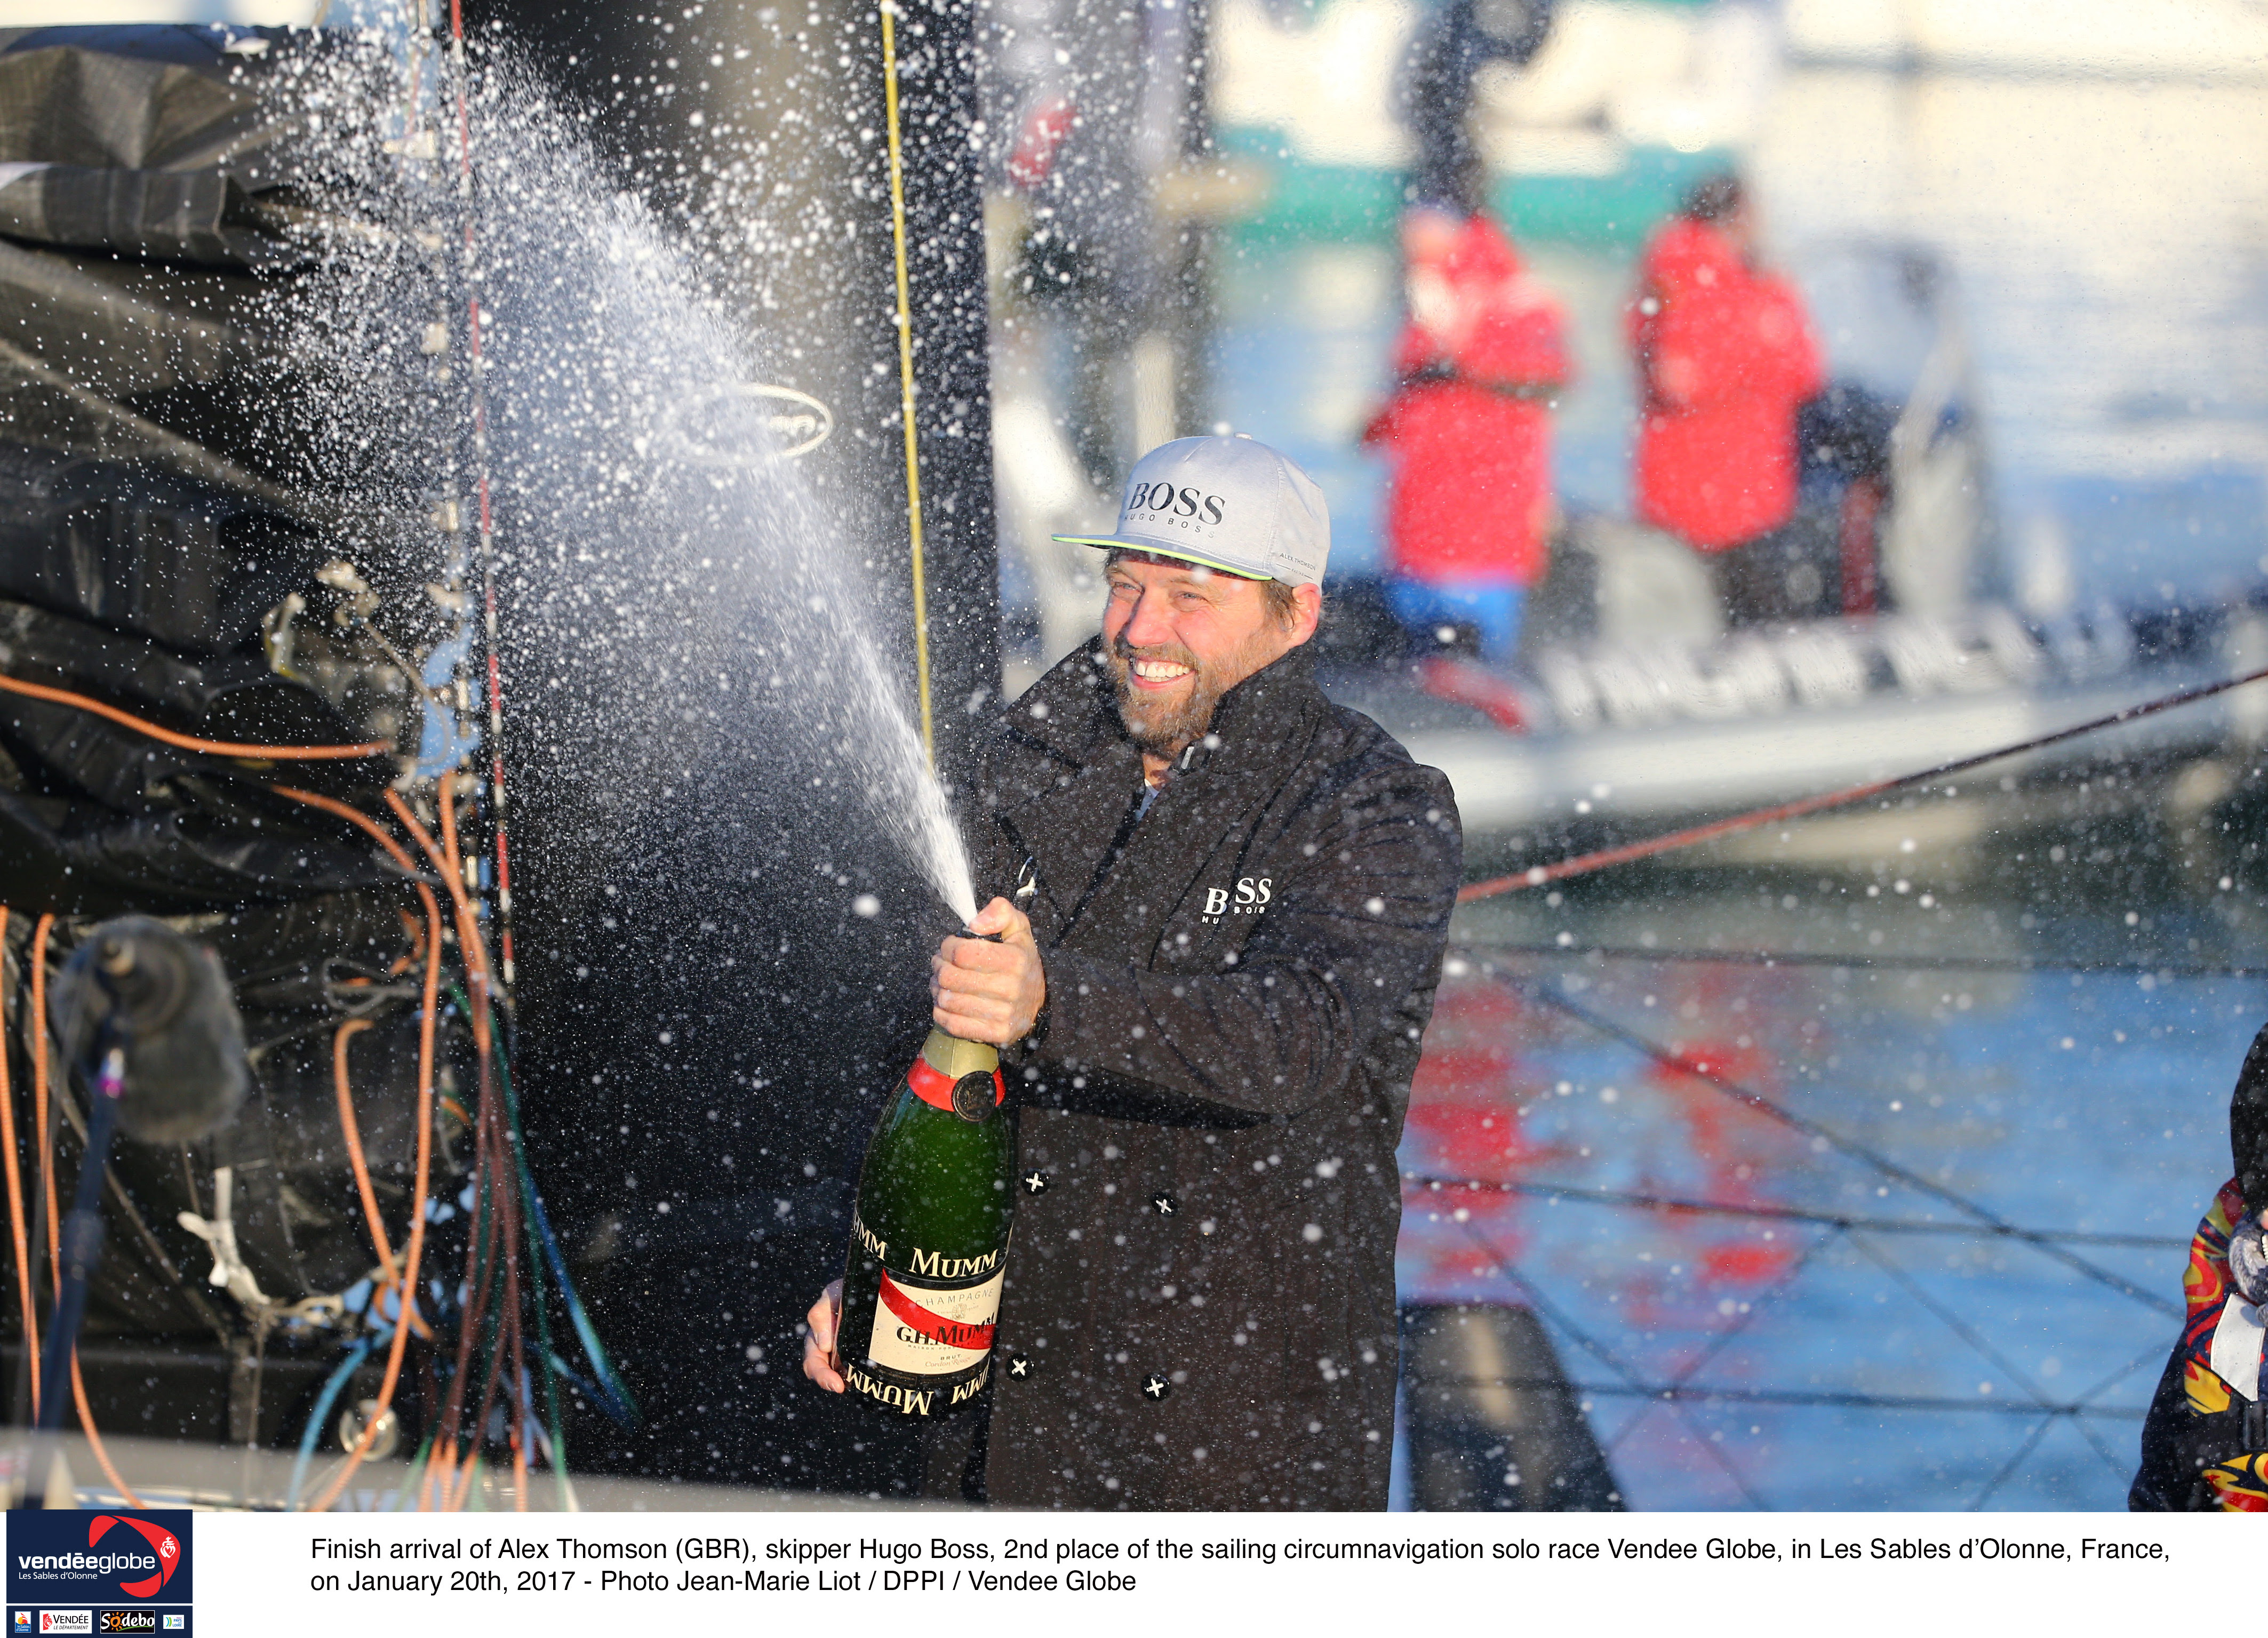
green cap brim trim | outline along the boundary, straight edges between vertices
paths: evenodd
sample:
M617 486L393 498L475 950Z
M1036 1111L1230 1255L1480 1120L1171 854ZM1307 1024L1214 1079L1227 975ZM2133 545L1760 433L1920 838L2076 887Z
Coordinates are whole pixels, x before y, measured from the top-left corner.
M1109 537L1086 537L1057 534L1049 537L1057 542L1126 551L1145 555L1166 557L1186 562L1236 577L1256 581L1271 581L1277 577L1229 565L1219 561L1186 551L1172 549L1149 542Z

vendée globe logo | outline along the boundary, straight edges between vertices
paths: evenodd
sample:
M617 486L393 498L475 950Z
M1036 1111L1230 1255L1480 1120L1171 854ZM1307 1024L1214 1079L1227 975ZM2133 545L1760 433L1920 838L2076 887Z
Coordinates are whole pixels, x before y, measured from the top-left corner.
M121 1568L134 1568L133 1558L154 1572L141 1579L120 1582L120 1590L133 1598L153 1598L173 1577L182 1560L181 1544L173 1531L156 1523L130 1517L99 1515L90 1521L88 1544L92 1549L107 1535L114 1526L122 1526L141 1536L150 1547L148 1555L136 1555L129 1546L125 1555L130 1561Z

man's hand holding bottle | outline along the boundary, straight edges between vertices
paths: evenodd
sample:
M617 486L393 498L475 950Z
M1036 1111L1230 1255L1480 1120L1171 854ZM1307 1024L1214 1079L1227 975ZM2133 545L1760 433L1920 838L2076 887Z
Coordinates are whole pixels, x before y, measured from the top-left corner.
M1007 899L996 897L976 915L967 930L976 937L947 937L932 959L933 1023L951 1035L998 1047L1011 1046L1031 1034L1046 999L1045 975L1028 918Z

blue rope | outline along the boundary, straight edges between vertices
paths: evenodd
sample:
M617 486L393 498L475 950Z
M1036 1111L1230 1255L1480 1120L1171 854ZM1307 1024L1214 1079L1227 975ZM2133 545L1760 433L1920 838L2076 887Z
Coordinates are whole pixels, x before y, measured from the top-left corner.
M598 1391L591 1396L611 1419L622 1427L633 1426L640 1415L634 1399L621 1380L588 1316L569 1270L526 1157L520 1137L520 1120L506 1051L499 1040L497 1054L500 1084L510 1125L514 1163L531 1223L556 1281L560 1296L596 1381Z
M325 1383L300 1441L291 1476L286 1505L287 1510L297 1510L307 1467L336 1399L349 1380L368 1355L374 1338L367 1333L358 1341Z
M598 1378L599 1403L617 1423L627 1427L636 1421L638 1413L634 1400L621 1382L571 1279L540 1196L530 1180L525 1180L531 1218L539 1233L546 1256L559 1283L560 1293L587 1359Z

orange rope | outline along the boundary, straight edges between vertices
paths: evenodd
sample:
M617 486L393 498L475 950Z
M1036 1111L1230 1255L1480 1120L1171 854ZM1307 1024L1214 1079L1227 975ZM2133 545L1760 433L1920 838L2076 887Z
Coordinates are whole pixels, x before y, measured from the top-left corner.
M460 876L450 869L447 856L397 792L388 789L384 797L399 822L412 834L442 878L453 900L460 945L472 982L473 1019L476 1047L484 1061L490 1050L490 1021L489 1010L490 965L485 944ZM438 783L443 814L450 815L452 800L446 779ZM444 820L453 831L453 821Z
M335 1034L334 1071L341 1127L372 1242L386 1276L373 1289L372 1301L374 1306L387 1290L397 1289L400 1273L379 1211L360 1135L349 1078L349 1045L352 1036L373 1026L367 1018L355 1018L345 1021ZM422 1338L431 1339L431 1329L414 1311L414 1292L400 1299L409 1325Z
M470 1315L485 1314L506 1243L502 1232L502 1202L499 1197L494 1209L481 1214L482 1233L468 1237L464 1288L473 1293L460 1329L454 1375L441 1421L445 1467L454 1474L459 1456L457 1439L463 1425L464 1392L472 1377L474 1328ZM478 1469L482 1438L488 1410L484 1389L483 1401L477 1407L460 1482L444 1487L442 1510L460 1511ZM494 1106L485 1086L478 1105L476 1179L492 1179L499 1168L494 1150ZM500 1334L497 1359L501 1366L503 1339ZM476 1288L472 1278L476 1266L480 1273Z
M402 1269L403 1317L395 1326L375 1409L341 1472L308 1510L328 1511L365 1458L396 1390L408 1341L409 1297L416 1291L426 1229L425 1201L430 1183L435 1033L438 1007L441 926L439 908L428 886L416 878L414 864L406 851L372 819L349 805L328 797L288 787L275 786L277 794L340 817L367 833L409 876L428 916L427 959L421 1013L416 1153L413 1216Z
M22 1335L33 1385L33 1410L36 1416L38 1390L36 1362L40 1353L33 1266L29 1255L26 1219L4 1033L0 1030L0 1162L4 1160L10 1208L10 1220L22 1318ZM4 1020L6 1010L4 958L5 934L10 914L9 907L0 904L0 1020Z
M447 867L453 879L463 880L462 861L454 811L453 793L449 788L455 776L450 775L436 783L442 847Z
M461 1480L444 1500L443 1510L449 1512L463 1511L472 1486L478 1475L480 1462L476 1442L461 1471Z
M472 967L478 985L477 993L484 997L490 972L487 951L460 873L450 868L451 849L445 849L422 824L398 793L389 789L384 796L394 816L417 842L449 891L468 966ZM444 829L454 838L453 801L445 782L438 785Z
M46 954L55 916L47 912L36 923L32 954L33 1026L30 1039L34 1067L35 1117L40 1130L40 1167L44 1181L45 1227L53 1285L60 1289L60 1251L55 1231L60 1217L55 1179L52 1136L48 1120L49 1087L46 1002ZM70 1359L71 1385L76 1410L91 1450L107 1477L131 1507L145 1505L124 1480L111 1459L92 1416L74 1343ZM35 1364L33 1396L35 1419L38 1413L39 1392Z
M385 798L396 819L416 841L445 883L450 895L471 995L472 1019L482 1082L475 1133L479 1172L493 1171L490 1146L491 1113L488 1072L491 1039L488 1002L488 955L457 864L452 776L446 775L436 782L437 801L447 848L440 847L397 792L388 790ZM478 1471L480 1433L477 1422L469 1450L460 1452L457 1442L464 1389L471 1370L473 1327L469 1314L485 1311L496 1264L493 1259L484 1263L480 1284L460 1329L454 1376L436 1439L436 1461L443 1478L438 1498L441 1511L460 1510ZM487 1236L467 1239L467 1278L497 1234L497 1218L490 1215ZM483 1403L478 1414L484 1420L487 1407Z
M45 1214L41 1225L53 1270L60 1267L55 1233L60 1216L53 1172L53 1157L48 1120L49 1090L46 1025L46 952L55 917L52 913L46 913L36 922L30 958L32 1022L26 1037L33 1068L34 1115ZM38 1414L40 1392L35 1365L32 1403L35 1418Z
M170 731L136 717L124 711L77 693L0 675L0 690L88 711L167 745L203 754L261 761L353 760L383 754L393 748L389 742L377 741L351 745L299 746L273 746L205 740Z
M493 1363L473 1420L475 1446L496 1404L497 1391L509 1378L516 1390L521 1373L521 1305L515 1252L520 1239L513 1193L507 1187L498 1192L490 1233L483 1240L496 1248L485 1267L475 1311L485 1311L490 1284L500 1262L504 1275L503 1317ZM481 1105L484 1135L482 1172L502 1171L510 1178L509 1139L503 1128L501 1111L484 1075ZM514 1392L512 1444L524 1495L525 1398ZM469 1466L450 1510L461 1509L477 1462ZM460 1372L467 1370L468 1357L460 1341Z
M95 1424L81 1374L75 1345L70 1363L72 1390L77 1413L91 1449L103 1472L129 1506L139 1508L146 1506L123 1478L111 1458Z
M475 1130L485 1128L490 1120L487 1069L492 1047L492 1020L490 1009L490 964L482 935L459 870L453 867L456 843L453 791L446 777L437 785L442 830L451 845L446 851L397 792L388 790L384 797L398 822L409 833L440 876L450 895L472 998L472 1024L483 1074L482 1118ZM460 1453L452 1431L445 1429L431 1460L438 1478L440 1502L446 1511L462 1507L479 1465L477 1448ZM413 869L405 852L364 816L342 804L277 786L282 793L350 816L386 843L388 851L405 870ZM468 1330L460 1333L457 1392L462 1388ZM509 1160L493 1152L483 1158L510 1179ZM343 1486L342 1477L315 1509L320 1511ZM421 882L431 914L438 918L438 909ZM431 941L438 951L439 933L437 918ZM485 1305L486 1277L476 1308ZM484 1418L489 1407L484 1402L479 1411Z
M367 1018L351 1018L343 1023L335 1033L334 1055L335 1086L342 1129L372 1239L379 1261L390 1279L396 1271L390 1240L380 1216L360 1137L349 1079L349 1047L352 1036L372 1027Z

